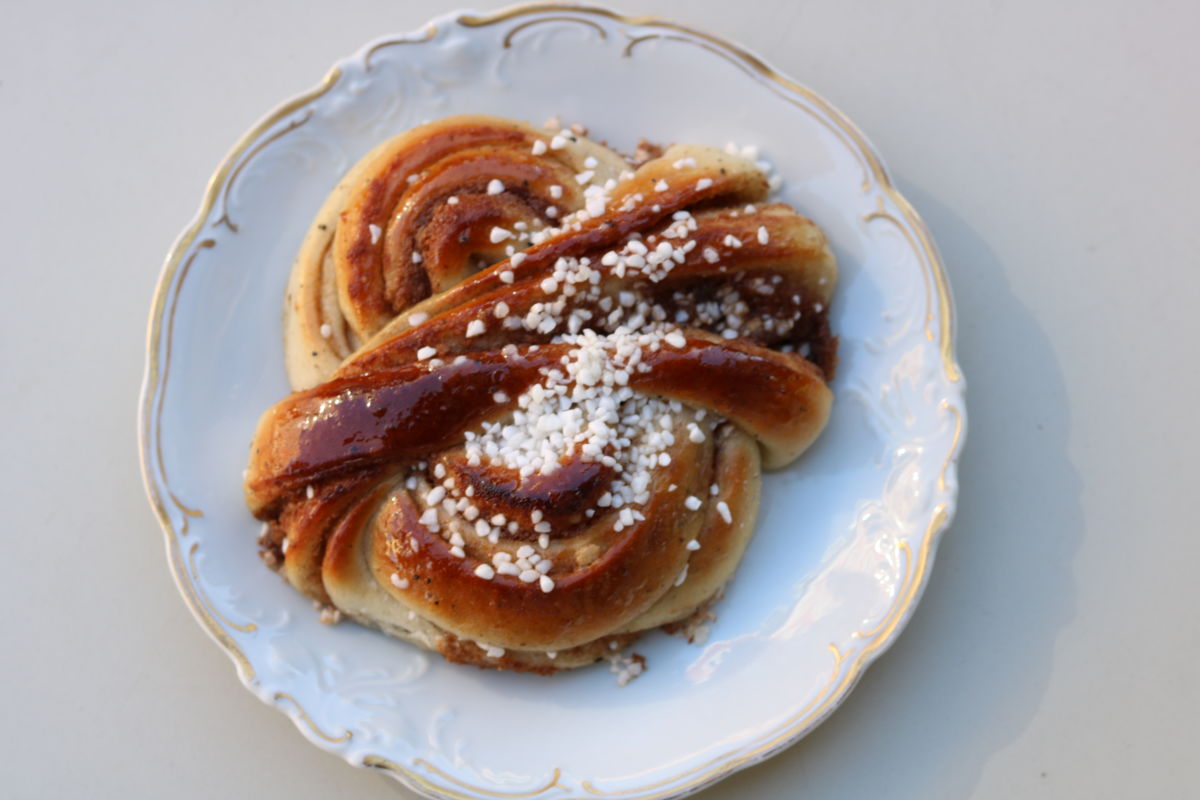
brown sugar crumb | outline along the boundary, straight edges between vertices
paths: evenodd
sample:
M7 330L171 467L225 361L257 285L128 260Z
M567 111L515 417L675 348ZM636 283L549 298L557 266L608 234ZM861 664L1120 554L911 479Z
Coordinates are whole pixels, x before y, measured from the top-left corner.
M617 684L623 687L646 670L646 660L644 656L638 653L633 653L629 655L617 654L610 657L610 671L617 675Z
M711 631L711 623L715 622L717 618L716 614L711 607L723 597L723 591L718 591L691 614L683 619L668 623L661 626L662 630L671 635L681 636L687 640L689 644L703 644L707 639Z
M631 167L635 169L647 162L654 159L661 157L665 149L663 146L650 142L644 138L639 141L631 162Z
M259 554L264 563L272 570L277 572L282 569L284 562L284 555L286 551L286 536L281 526L273 523L263 523L257 542L259 549Z

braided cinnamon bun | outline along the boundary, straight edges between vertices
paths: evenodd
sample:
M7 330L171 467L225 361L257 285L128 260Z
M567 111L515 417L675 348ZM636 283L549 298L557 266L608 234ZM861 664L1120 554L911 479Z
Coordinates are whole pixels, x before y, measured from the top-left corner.
M751 536L759 498L760 469L788 465L817 438L829 417L836 344L827 320L837 267L821 230L786 205L766 202L767 180L751 162L707 148L676 145L630 172L610 158L607 178L593 159L556 218L538 215L545 181L499 178L521 188L491 216L437 217L449 196L488 195L489 170L558 170L528 160L564 150L521 124L475 117L451 120L418 129L374 152L330 199L342 211L319 259L302 252L288 305L314 276L337 275L338 299L315 305L345 325L324 360L291 373L301 388L264 413L254 437L244 490L252 512L268 523L263 545L295 588L359 621L463 663L546 672L592 663L633 640L641 631L685 620L708 605L733 573ZM455 150L438 139L467 129L483 144L470 181L456 183ZM481 224L496 242L509 242L520 220L531 233L509 252L476 249ZM387 224L371 259L338 237L363 244L362 224ZM304 336L303 312L294 309L288 335ZM400 197L380 212L363 197ZM500 260L480 269L471 257ZM599 148L577 137L580 151ZM406 153L441 153L432 160Z
M453 117L424 125L379 145L358 162L330 194L311 225L293 267L285 310L286 365L294 389L307 388L321 382L346 356L408 306L455 285L469 275L514 253L528 243L529 235L586 206L589 197L628 168L622 156L573 132L553 134L520 122L481 115ZM493 239L492 230L510 231L511 237Z

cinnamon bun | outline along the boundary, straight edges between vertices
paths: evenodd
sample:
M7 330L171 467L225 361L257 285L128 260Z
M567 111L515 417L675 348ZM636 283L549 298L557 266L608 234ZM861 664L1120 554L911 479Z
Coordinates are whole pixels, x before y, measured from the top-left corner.
M381 144L359 161L332 191L315 218L294 263L285 310L286 367L294 390L318 384L348 355L407 307L453 286L471 274L502 259L520 240L516 236L494 241L492 230L519 232L544 228L587 205L588 193L616 178L628 167L620 155L571 131L552 133L516 121L479 115L453 117L427 124Z
M296 391L265 412L254 436L244 489L250 510L267 524L263 546L289 583L313 599L359 621L458 661L496 668L548 672L593 663L652 628L678 623L705 609L732 575L753 532L762 469L789 465L818 437L830 414L837 345L827 319L838 268L819 227L784 204L768 202L768 181L754 163L710 148L675 145L637 167L585 138L486 117L458 117L418 128L372 151L334 191L303 245L288 292L288 366Z

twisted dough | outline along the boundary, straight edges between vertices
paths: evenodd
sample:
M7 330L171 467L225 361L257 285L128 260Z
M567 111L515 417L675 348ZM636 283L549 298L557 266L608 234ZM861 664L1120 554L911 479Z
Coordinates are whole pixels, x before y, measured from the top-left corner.
M285 312L286 365L294 389L308 388L322 381L344 358L406 307L451 287L480 268L501 261L512 242L492 242L491 229L540 228L586 206L585 189L574 176L591 172L591 181L598 185L617 178L628 167L620 155L571 132L556 136L520 122L481 115L452 117L424 125L377 146L340 181L319 211L299 251L290 281Z
M387 226L399 264L412 264L412 242L424 242L423 270L402 280L376 280L366 301L341 305L342 318L366 343L332 368L313 366L299 390L264 413L254 437L246 483L248 506L268 524L267 547L293 586L352 617L460 661L501 668L553 671L593 662L647 629L686 618L709 603L732 574L750 537L758 504L760 468L787 465L816 439L828 419L836 345L826 322L836 265L821 231L784 204L765 204L766 180L751 163L707 148L675 147L599 192L581 193L582 209L539 231L525 249L480 270L464 267L463 250L430 245L439 235L404 217L410 212L430 222L423 203L409 204ZM356 168L355 184L376 186L395 164L416 158L393 141L368 158L374 169ZM336 256L341 231L378 217L345 212L331 244ZM433 148L419 129L401 138L423 153ZM407 292L423 275L428 287ZM387 245L372 264L386 263Z

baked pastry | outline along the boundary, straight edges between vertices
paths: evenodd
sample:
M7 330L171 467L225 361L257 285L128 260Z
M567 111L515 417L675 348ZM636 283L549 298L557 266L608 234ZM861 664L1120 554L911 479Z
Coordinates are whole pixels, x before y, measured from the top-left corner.
M340 274L339 235L361 242L363 218L388 231L381 264L414 264L412 242L420 243L425 280L367 281L373 292L321 296L323 320L342 320L345 342L364 342L344 358L338 349L303 369L288 365L300 389L264 413L254 437L244 490L251 511L267 524L262 546L289 582L322 605L457 661L497 668L547 672L592 663L627 645L641 632L702 613L731 576L751 536L759 498L760 469L788 465L817 438L829 416L836 345L827 317L838 270L824 236L814 224L783 204L766 203L767 180L750 161L708 148L678 145L615 179L575 174L577 211L555 218L499 207L526 230L490 223L489 240L514 248L479 270L462 248L445 248L445 235L402 217L438 218L426 203L399 201L394 217L363 216L347 197L384 177L394 186L438 180L435 166L411 183L393 165L416 162L395 142L369 156L334 205L345 209L322 258L301 254L288 305L308 280ZM553 135L499 121L490 130L519 131L532 156L554 152ZM422 137L456 129L462 118L415 130L400 139L423 152L436 148ZM296 329L311 297L292 309L288 337L310 335ZM472 177L474 192L488 198L486 173ZM537 210L533 192L514 201ZM583 153L599 148L576 137ZM387 287L418 286L408 295Z
M586 206L589 192L595 195L629 167L620 155L571 131L554 134L511 119L465 114L421 126L385 142L363 157L335 187L318 213L300 249L291 276L285 308L285 357L293 389L309 388L326 378L341 361L403 310L516 251L521 234L544 228ZM492 229L512 231L512 237L493 242Z

